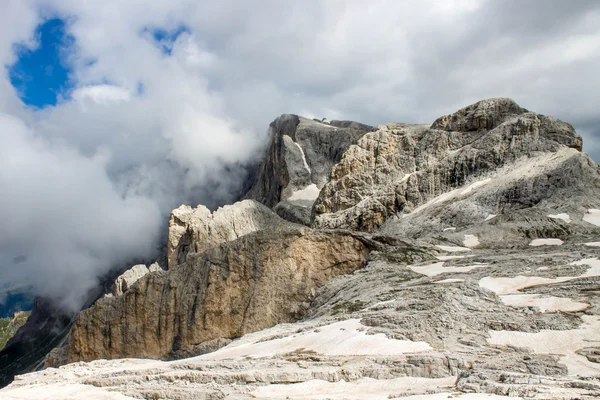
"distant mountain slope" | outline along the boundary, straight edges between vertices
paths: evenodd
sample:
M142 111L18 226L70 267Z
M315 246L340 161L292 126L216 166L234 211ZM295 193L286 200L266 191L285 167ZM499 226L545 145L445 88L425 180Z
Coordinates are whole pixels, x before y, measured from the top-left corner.
M4 348L9 339L13 337L19 328L24 325L28 318L31 313L30 311L22 311L14 313L13 317L0 318L0 351Z

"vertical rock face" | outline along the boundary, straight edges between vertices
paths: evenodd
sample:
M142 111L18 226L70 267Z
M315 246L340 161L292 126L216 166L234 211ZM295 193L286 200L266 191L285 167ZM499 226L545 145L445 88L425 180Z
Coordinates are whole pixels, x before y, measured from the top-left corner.
M375 129L369 126L349 121L335 121L328 123L312 120L292 115L283 115L271 123L269 130L269 143L262 162L250 176L251 183L245 197L256 200L272 208L281 216L291 221L308 225L311 218L311 208L321 189L329 179L332 166L338 162L348 147L366 133Z
M146 274L121 296L101 299L90 308L80 313L69 335L66 359L72 361L127 357L167 358L171 354L182 350L193 351L194 346L201 346L205 342L221 338L233 338L283 322L291 322L303 315L318 287L337 275L350 273L363 266L369 251L365 243L348 233L338 232L320 232L308 229L292 229L281 230L262 230L210 249L201 254L190 255L187 261L174 269Z
M391 124L380 126L377 131L368 133L361 138L345 152L340 162L333 167L330 180L323 188L314 205L314 227L341 228L370 231L376 229L389 217L399 212L409 212L435 197L459 187L472 180L483 179L492 172L519 159L532 157L544 153L554 153L566 148L581 150L582 141L571 125L556 119L528 112L509 99L491 99L476 103L453 114L436 120L432 126L418 125Z
M220 208L213 213L200 204L196 209L185 205L172 211L169 223L167 254L169 269L185 262L188 253L201 253L207 249L238 238L249 233L287 223L265 206L253 200L246 200Z

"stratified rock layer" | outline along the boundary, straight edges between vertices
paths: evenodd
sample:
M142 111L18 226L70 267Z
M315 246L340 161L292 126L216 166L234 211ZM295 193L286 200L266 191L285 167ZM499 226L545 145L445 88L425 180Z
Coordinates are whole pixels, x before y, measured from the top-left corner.
M173 353L214 339L239 337L247 333L270 327L278 323L295 321L306 311L317 288L335 276L350 273L364 265L369 250L364 242L345 232L320 232L307 229L263 230L208 250L201 254L189 255L188 261L171 270L150 273L141 278L123 296L104 298L92 307L80 313L69 335L67 354L68 361L129 357L166 358Z
M256 231L285 224L286 222L280 218L267 207L253 200L245 200L234 204L221 207L212 213L205 207L201 205L195 208L183 205L172 211L169 223L168 244L167 249L168 269L185 262L188 253L200 253L210 248Z
M490 174L519 160L549 153L554 153L566 148L581 150L581 139L570 125L554 118L528 112L509 99L500 98L482 101L436 121L432 126L395 124L381 125L377 131L368 133L361 138L345 152L340 162L333 167L330 180L323 188L314 205L315 217L313 227L338 228L371 231L377 228L390 216L411 211L435 197L479 179L485 179ZM549 187L548 197L553 188Z
M282 115L269 125L269 141L262 161L250 175L246 198L254 199L272 208L281 216L293 222L310 225L312 205L320 190L328 181L332 166L338 162L348 147L366 133L375 129L369 126L349 121L334 121L327 123L308 119L294 115Z

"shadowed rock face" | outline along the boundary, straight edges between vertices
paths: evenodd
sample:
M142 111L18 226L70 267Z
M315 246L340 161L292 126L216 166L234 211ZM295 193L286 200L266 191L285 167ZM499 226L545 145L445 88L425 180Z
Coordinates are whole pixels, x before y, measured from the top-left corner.
M350 121L334 121L330 124L292 115L283 115L271 123L269 130L269 141L261 164L250 174L248 188L245 198L254 199L272 208L281 216L291 221L308 225L311 217L311 209L319 191L328 181L332 166L339 161L348 147L367 132L375 129L370 126Z
M188 257L186 262L172 270L150 273L141 278L122 296L102 299L90 308L80 313L69 335L66 359L70 361L128 357L168 358L175 351L186 350L218 338L230 339L283 322L293 322L303 315L318 288L335 276L353 272L364 265L369 250L364 242L345 232L321 232L305 229L271 230L267 229Z

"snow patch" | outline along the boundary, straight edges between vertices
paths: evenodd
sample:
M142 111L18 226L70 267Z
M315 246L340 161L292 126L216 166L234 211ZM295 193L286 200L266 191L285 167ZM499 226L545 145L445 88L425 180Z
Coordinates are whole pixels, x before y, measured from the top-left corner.
M455 283L459 283L464 282L464 279L458 279L448 278L450 279L446 279L434 282L434 283L438 284Z
M584 243L584 245L592 247L600 247L600 242L591 242L587 243Z
M303 163L304 166L309 173L311 173L312 172L308 164L306 159L305 154L301 146L296 142L293 143L297 146L300 151L302 157Z
M572 221L569 215L564 213L560 213L562 214L552 214L548 215L549 218L558 219L560 219L567 223L571 223Z
M569 375L594 376L600 374L600 364L589 362L586 357L575 353L582 348L600 346L600 317L596 316L582 315L583 324L578 329L570 330L545 330L535 333L512 331L490 331L489 344L499 346L511 346L528 348L539 354L561 354L560 363L567 365Z
M466 189L462 190L461 195L465 195L482 186L489 184L492 180L493 179L489 178L487 179L475 182L467 187Z
M448 255L446 256L436 256L436 259L443 261L457 259L461 259L469 257L475 257L472 255Z
M14 388L8 387L2 391L2 400L49 399L74 400L84 399L103 400L127 400L135 398L126 396L120 393L110 391L90 385L71 383L50 383L41 385L33 384Z
M569 298L563 298L551 296L543 297L539 294L511 294L513 295L500 296L503 303L512 307L538 307L542 313L559 311L568 312L577 312L586 310L590 305L586 303L575 301Z
M474 235L468 235L468 234L464 236L463 244L467 247L469 248L473 248L479 245L480 243L478 237Z
M462 252L471 251L471 249L469 248L456 246L452 246L436 245L439 249L449 252Z
M453 387L457 378L452 376L441 378L406 377L390 379L381 379L363 378L349 383L343 380L336 382L315 379L310 381L292 384L276 384L260 387L251 393L258 398L273 399L337 399L360 400L364 399L375 400L386 400L398 393L408 393L419 390L415 393L423 393L442 388ZM443 399L449 398L446 394Z
M321 190L315 184L311 184L303 189L297 191L293 191L288 200L304 200L313 201L317 199Z
M562 240L553 238L548 238L550 239L535 239L528 245L531 246L535 246L533 247L548 245L555 245L553 246L562 245L564 242Z
M585 215L583 216L583 220L594 225L599 226L600 226L600 210L598 209L589 209Z
M484 222L487 221L488 221L496 217L497 217L498 214L490 214L485 218Z
M498 295L515 294L519 292L522 289L535 286L546 285L565 282L576 278L578 277L567 277L569 276L554 278L547 278L532 276L517 276L515 277L488 277L482 278L479 282L480 287L485 288L494 292Z
M415 342L408 340L402 340L390 339L385 335L381 333L371 335L366 333L368 328L360 323L360 319L350 319L315 328L314 330L298 333L282 338L250 343L241 343L235 342L215 352L197 357L196 360L219 360L243 357L251 357L255 358L268 357L291 352L301 349L308 351L313 351L323 355L394 355L406 353L422 352L433 350L427 342Z
M477 264L469 266L456 266L444 267L444 262L440 262L432 264L425 266L408 266L411 270L417 273L431 277L444 273L463 273L468 272L474 269L479 268L485 267L489 264Z
M452 231L456 230L456 227L450 227L443 229L444 233L446 231L454 230Z
M546 285L565 282L580 278L600 276L600 260L596 258L584 259L572 263L569 265L588 265L590 268L583 274L579 276L566 276L554 278L547 278L532 276L500 277L488 277L482 278L479 282L480 287L493 291L499 295L515 294L525 288L542 285Z

